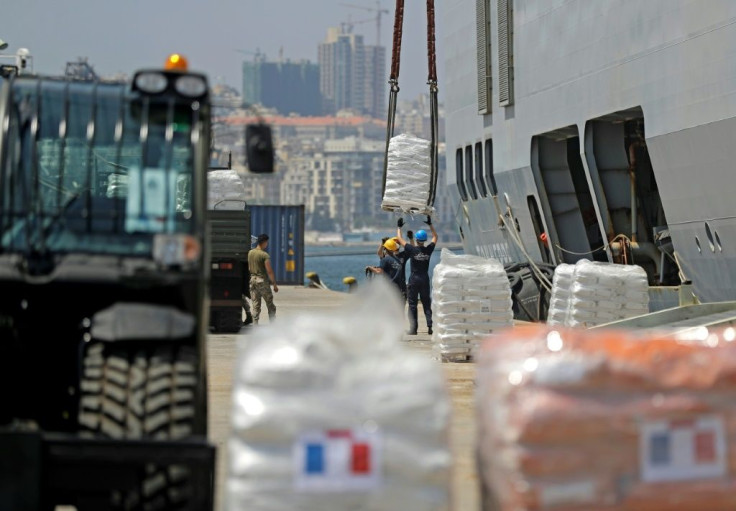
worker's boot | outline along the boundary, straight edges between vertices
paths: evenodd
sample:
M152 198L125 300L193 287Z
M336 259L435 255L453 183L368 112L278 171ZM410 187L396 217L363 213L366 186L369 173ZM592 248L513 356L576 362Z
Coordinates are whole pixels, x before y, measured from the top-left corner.
M246 326L249 325L253 323L253 318L251 313L250 312L246 312L246 318L242 325Z

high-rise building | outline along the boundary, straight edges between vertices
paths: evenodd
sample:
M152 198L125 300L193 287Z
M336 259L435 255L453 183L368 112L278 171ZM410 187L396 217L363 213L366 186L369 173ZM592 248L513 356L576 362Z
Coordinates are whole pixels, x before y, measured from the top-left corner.
M292 62L288 60L281 62L267 62L263 56L257 56L256 60L243 62L243 101L247 104L259 104L269 108L274 108L280 113L286 115L293 113L307 116L318 115L322 114L322 101L320 91L320 74L318 65L308 61Z
M365 50L366 59L365 64L366 71L365 76L366 108L365 112L375 118L384 118L387 114L387 110L386 97L388 89L388 75L386 72L386 48L382 46L367 46Z
M328 28L326 40L319 46L320 87L323 98L324 113L333 114L342 109L351 109L357 113L370 115L379 118L384 116L386 87L381 86L385 80L386 55L385 48L378 46L365 46L362 35L347 33L342 28Z

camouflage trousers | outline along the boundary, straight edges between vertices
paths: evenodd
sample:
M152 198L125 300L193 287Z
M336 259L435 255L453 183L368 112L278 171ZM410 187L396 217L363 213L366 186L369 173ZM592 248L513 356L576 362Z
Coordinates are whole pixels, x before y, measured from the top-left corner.
M243 294L241 296L241 304L244 311L246 315L245 323L248 324L252 323L252 317L250 305L249 301L251 297Z
M276 307L273 301L273 296L271 288L268 282L260 277L251 277L250 282L253 321L257 324L259 319L261 310L261 299L265 300L270 321L274 319L276 312Z

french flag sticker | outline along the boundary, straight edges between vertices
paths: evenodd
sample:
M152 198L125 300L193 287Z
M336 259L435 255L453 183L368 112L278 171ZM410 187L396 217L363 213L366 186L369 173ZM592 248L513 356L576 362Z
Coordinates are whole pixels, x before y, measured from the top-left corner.
M721 417L714 415L705 415L683 419L647 421L642 423L640 435L640 463L642 480L646 482L658 482L715 478L723 477L727 470L727 447L724 423Z
M293 447L295 487L302 491L321 492L367 491L379 487L382 479L381 466L382 444L380 431L368 432L358 429L333 429L331 430L306 432L299 436Z

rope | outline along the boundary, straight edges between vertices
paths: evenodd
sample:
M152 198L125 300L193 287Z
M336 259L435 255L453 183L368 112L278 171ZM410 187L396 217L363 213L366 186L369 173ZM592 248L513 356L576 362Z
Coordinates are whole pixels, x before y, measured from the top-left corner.
M604 245L602 246L587 252L576 252L565 249L558 244L554 243L556 244L553 245L561 251L572 255L590 255L601 250L605 249L610 245Z
M400 67L400 59L402 38L404 7L404 0L396 0L396 5L393 36L392 59L390 78L391 81L398 82Z
M551 293L552 288L552 284L543 273L533 260L526 250L521 239L517 233L514 226L509 226L508 222L505 215L499 215L507 229L511 234L512 239L523 253L535 274L544 288Z
M590 251L584 252L577 252L565 249L559 244L555 243L554 246L561 251L573 255L590 255L601 250L610 249L610 244L605 244L601 246ZM625 243L630 246L631 240L627 236L623 234L619 234L610 241L614 242L619 239L623 239ZM624 253L623 258L627 257Z
M427 205L430 209L434 205L438 176L439 115L436 58L436 45L435 12L434 0L427 0L427 43L428 65L428 81L430 96L431 137L430 156L430 178ZM386 131L386 144L384 156L384 168L382 186L382 194L385 194L388 163L388 156L390 140L394 136L395 115L398 98L401 49L403 32L404 0L396 0L391 65L389 78L390 90Z
M437 80L436 59L435 13L434 0L427 0L427 25L428 65L428 82L436 84Z

